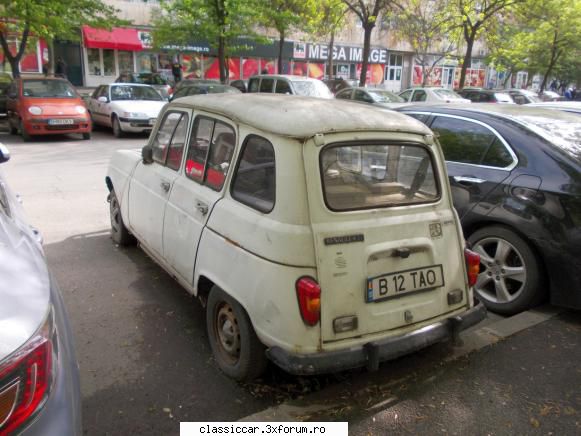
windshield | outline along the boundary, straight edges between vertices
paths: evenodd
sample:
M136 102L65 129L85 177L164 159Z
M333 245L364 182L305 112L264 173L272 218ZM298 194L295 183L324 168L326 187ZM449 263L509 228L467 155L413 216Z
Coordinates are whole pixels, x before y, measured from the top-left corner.
M323 82L313 81L293 81L292 83L297 95L324 98L332 98L333 95L327 86Z
M399 96L391 92L387 91L371 90L367 90L368 94L372 97L375 102L384 103L398 103L405 102L405 100Z
M395 206L405 204L415 204L438 201L439 191L430 154L427 149L419 145L374 145L364 143L360 145L344 144L327 146L321 153L320 162L325 200L330 209L337 211Z
M526 125L533 131L553 144L558 147L567 154L577 159L581 159L581 123L578 116L562 112L555 111L553 115L520 115L514 116L515 119Z
M23 96L33 98L79 98L73 87L68 82L61 80L23 80Z
M460 99L464 98L452 91L447 89L436 89L438 90L434 90L434 93L439 96L443 98Z
M111 100L141 100L162 101L162 98L154 89L147 86L119 85L111 87Z

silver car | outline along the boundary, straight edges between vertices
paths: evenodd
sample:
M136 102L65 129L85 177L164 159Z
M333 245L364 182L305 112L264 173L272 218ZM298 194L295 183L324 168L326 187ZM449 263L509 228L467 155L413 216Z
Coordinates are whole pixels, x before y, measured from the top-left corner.
M25 222L22 209L16 197L6 185L0 172L0 435L72 436L81 434L81 407L79 374L70 327L60 293L47 267L38 233ZM0 164L9 160L8 149L0 143Z

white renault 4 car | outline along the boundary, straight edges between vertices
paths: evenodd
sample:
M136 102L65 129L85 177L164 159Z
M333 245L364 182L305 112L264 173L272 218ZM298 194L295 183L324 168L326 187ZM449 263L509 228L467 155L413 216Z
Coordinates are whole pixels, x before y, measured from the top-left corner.
M363 366L375 370L379 363L443 340L480 321L486 315L482 304L474 302L471 286L478 275L479 256L467 250L453 206L442 153L430 130L412 118L347 102L293 96L223 95L185 97L166 106L143 152L120 150L113 155L107 174L113 241L122 245L138 240L142 248L206 306L207 331L216 362L225 373L238 380L254 378L264 369L267 358L293 374L313 374Z

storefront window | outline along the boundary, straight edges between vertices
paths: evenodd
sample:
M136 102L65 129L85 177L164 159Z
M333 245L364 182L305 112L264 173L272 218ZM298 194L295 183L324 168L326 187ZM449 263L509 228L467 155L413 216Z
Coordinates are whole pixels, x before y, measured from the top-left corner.
M172 64L172 58L170 55L166 54L159 54L158 57L158 70L171 70Z
M107 76L114 76L115 74L115 67L114 50L103 49L103 63L104 75Z
M157 60L155 55L150 53L137 53L137 69L139 73L146 72L152 72L152 67L156 65Z
M88 66L89 74L94 75L101 75L101 67L99 49L94 49L90 48L87 49L88 59Z
M29 40L26 48L25 53L21 60L20 64L20 68L21 72L40 72L38 61L38 45L37 40Z
M120 74L125 73L130 73L134 71L133 58L133 52L127 51L118 51L118 58L119 70Z

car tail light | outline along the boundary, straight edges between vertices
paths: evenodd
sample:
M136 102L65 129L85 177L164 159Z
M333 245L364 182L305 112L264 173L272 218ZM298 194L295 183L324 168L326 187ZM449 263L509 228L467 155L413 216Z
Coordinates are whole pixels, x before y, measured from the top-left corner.
M20 428L33 417L40 410L49 394L53 378L53 330L52 313L50 313L44 324L28 342L0 364L0 435L6 435Z
M320 303L321 289L318 283L313 279L309 277L303 277L296 281L296 288L300 312L303 320L307 325L312 326L316 325L320 319Z
M467 274L469 286L475 286L480 270L480 256L476 253L466 248L464 251L466 263L467 270Z

